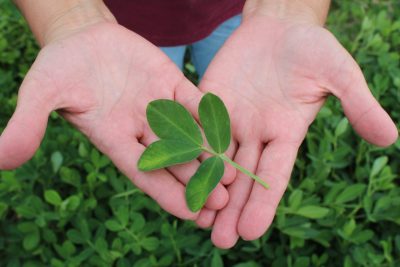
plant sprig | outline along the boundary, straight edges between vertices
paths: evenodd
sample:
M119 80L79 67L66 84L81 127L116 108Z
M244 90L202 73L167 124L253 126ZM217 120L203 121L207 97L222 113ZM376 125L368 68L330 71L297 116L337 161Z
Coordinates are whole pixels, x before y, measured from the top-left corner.
M217 185L221 179L224 173L224 161L230 164L238 170L252 178L266 188L269 188L268 184L259 177L230 159L223 153L228 149L231 139L231 131L229 114L222 100L217 96L208 92L202 98L200 102L198 111L201 125L210 148L204 146L204 141L199 126L186 108L174 101L165 99L160 99L150 102L147 107L146 113L148 122L152 130L161 139L149 145L139 159L138 164L139 171L151 171L189 162L199 157L202 152L206 152L213 155L202 162L196 172L191 178L186 188L186 199L189 209L195 212L201 209L206 202L209 195Z

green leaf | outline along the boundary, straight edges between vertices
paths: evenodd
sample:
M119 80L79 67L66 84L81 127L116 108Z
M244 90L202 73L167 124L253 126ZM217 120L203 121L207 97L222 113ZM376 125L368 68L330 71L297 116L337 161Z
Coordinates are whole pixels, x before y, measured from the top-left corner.
M335 131L335 136L338 137L342 135L344 133L345 133L348 127L348 120L347 118L343 118L339 123L336 128Z
M309 206L304 206L298 209L295 213L298 215L309 218L313 219L317 219L325 217L329 212L330 210L327 208L322 207L313 205L307 205Z
M60 172L59 172L61 180L66 183L78 188L81 186L81 177L79 172L75 169L65 167L61 167Z
M25 236L23 242L23 246L25 250L31 250L38 246L40 240L40 236L38 231L35 231L30 233Z
M94 252L94 248L90 247L84 249L79 255L75 256L69 260L73 263L70 265L75 266L81 266L81 262L85 261L87 259L93 255L95 251Z
M131 229L135 232L139 232L145 227L146 223L145 219L142 214L138 213L135 213L132 223L129 225L131 225Z
M374 161L373 166L370 175L370 177L374 177L375 176L382 170L385 165L386 167L386 165L388 161L388 157L387 156L383 156L378 158Z
M82 244L86 243L86 241L82 234L78 231L74 229L70 229L72 230L68 230L67 235L68 239L72 242L76 244Z
M60 168L63 162L63 157L62 155L58 150L51 155L51 159L52 167L55 174Z
M123 230L124 228L124 226L119 222L113 219L112 219L105 221L105 225L107 229L113 232L117 232Z
M19 231L25 234L28 233L34 232L39 230L37 226L34 222L23 222L19 224L18 225L17 227Z
M82 236L85 240L90 240L91 236L91 231L87 220L89 219L84 217L79 216L76 220L76 225L78 229L79 229Z
M384 195L378 199L375 204L374 209L374 213L381 213L386 211L387 213L387 209L389 209L392 204L393 200L391 196L387 195Z
M153 101L148 104L146 113L147 115L147 119L151 128L156 135L162 139L167 139L178 140L195 144L200 147L203 143L203 139L199 128L192 116L182 105L172 100L161 99Z
M55 230L50 227L47 227L42 229L42 234L43 240L47 242L48 243L53 244L57 243L57 239L56 235L54 231Z
M178 164L189 162L195 159L200 155L202 151L200 147L192 143L188 143L177 140L159 140L149 145L143 153L140 158L138 162L138 169L141 171L149 171L159 169Z
M37 214L36 210L28 205L22 205L15 208L16 212L19 216L24 217L30 219L35 218Z
M221 99L217 96L208 92L207 94L203 96L200 102L198 111L199 115L200 121L204 130L205 135L210 146L218 153L222 153L226 151L229 146L231 137L230 118L227 110L224 104Z
M101 237L99 238L97 238L94 244L96 251L101 255L106 255L108 252L108 245L105 239Z
M188 206L191 211L195 212L201 209L205 203L209 195L216 186L222 177L224 172L224 163L219 157L215 156L209 158L202 162L195 174L191 178L189 182L186 187L186 199Z
M62 206L64 206L66 210L72 211L76 210L80 205L81 204L81 200L79 196L75 195L73 195L67 198L67 199L63 201Z
M281 228L281 232L290 236L291 236L302 239L306 239L313 238L319 235L320 232L318 230L308 227L301 225L303 226L294 226L282 229Z
M294 210L298 209L302 201L303 197L303 191L299 189L295 189L291 194L288 200L288 202L290 209Z
M354 184L347 187L336 197L335 202L335 203L340 204L342 204L353 200L360 196L364 191L366 187L366 185L364 184Z
M224 267L223 261L221 256L218 250L216 249L213 250L213 255L211 261L211 267Z
M145 237L141 242L141 246L148 251L153 251L157 249L159 245L160 241L155 237Z
M137 255L141 254L142 250L142 248L139 243L135 243L137 242L133 243L130 243L130 247L133 253Z
M308 257L298 257L295 261L294 267L306 267L310 266L310 258Z
M59 255L65 259L67 259L71 256L76 252L76 249L74 245L71 241L67 240L61 245L63 246L55 245L56 250Z
M79 156L83 158L86 158L88 155L88 151L84 143L82 141L79 145L78 152L79 152Z
M92 148L90 157L91 161L95 164L93 165L98 165L98 164L100 160L100 154L96 149L93 149Z
M61 205L62 201L62 199L58 193L54 190L46 190L44 196L45 200L49 203L55 206L57 206Z
M353 232L356 228L356 223L354 219L352 217L343 227L343 233L344 233L346 237L350 237Z
M129 219L130 212L129 211L128 206L122 206L120 207L119 207L115 214L116 217L123 227L126 227L128 223Z
M364 230L352 235L352 242L356 243L357 244L365 243L366 242L372 238L373 238L374 234L374 232L368 229L366 230Z

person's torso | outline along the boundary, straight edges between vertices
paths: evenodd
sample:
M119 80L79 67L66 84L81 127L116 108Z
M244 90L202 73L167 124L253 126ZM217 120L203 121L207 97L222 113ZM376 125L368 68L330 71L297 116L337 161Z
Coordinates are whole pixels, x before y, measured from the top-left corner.
M156 45L161 46L171 46L189 44L204 38L208 35L220 24L227 19L240 13L244 4L244 0L106 0L105 2L117 19L119 23L144 37Z

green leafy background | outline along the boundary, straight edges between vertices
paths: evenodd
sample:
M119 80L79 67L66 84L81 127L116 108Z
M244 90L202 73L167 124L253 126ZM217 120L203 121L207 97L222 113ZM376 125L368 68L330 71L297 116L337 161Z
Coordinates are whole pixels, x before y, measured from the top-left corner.
M0 172L0 266L147 266L232 266L236 267L283 266L303 267L310 266L400 266L400 189L399 184L400 142L387 149L381 149L368 144L355 135L344 118L338 101L330 98L311 128L301 148L290 185L280 205L272 227L261 239L251 242L240 241L232 250L220 250L213 247L210 241L210 231L198 230L193 223L180 221L164 212L120 174L105 156L101 155L84 137L56 114L52 114L45 140L33 159L18 170ZM359 62L375 95L396 121L400 123L400 3L396 0L336 1L333 5L327 25ZM0 0L0 128L5 126L15 107L18 86L37 53L38 49L24 21L8 0ZM187 62L185 73L194 80L193 66Z

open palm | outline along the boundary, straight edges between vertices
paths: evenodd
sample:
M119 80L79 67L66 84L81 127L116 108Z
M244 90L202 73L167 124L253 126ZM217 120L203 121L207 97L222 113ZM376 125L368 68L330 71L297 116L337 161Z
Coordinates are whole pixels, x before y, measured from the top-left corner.
M56 110L81 131L125 173L135 184L158 202L164 209L181 218L195 219L197 215L190 212L185 203L184 185L199 165L198 161L164 170L147 173L142 173L137 170L136 163L144 148L156 138L147 125L145 109L150 100L161 98L174 99L188 105L199 101L201 94L198 89L190 83L168 58L157 48L136 34L114 23L97 23L50 44L42 49L20 88L17 109L0 139L0 169L11 169L17 167L32 157L42 140L50 112ZM207 208L216 209L223 207L228 199L226 189L220 184L207 203Z
M363 138L372 143L383 146L393 143L397 137L397 130L390 118L373 97L368 88L362 73L355 61L326 29L306 23L296 23L259 16L245 18L242 24L221 49L209 67L199 87L202 92L210 91L220 96L225 102L231 114L233 137L236 142L235 149L235 161L264 179L271 187L267 190L239 172L234 182L228 189L230 200L226 207L217 213L216 217L208 215L207 220L199 218L203 227L213 224L212 241L219 247L228 248L235 244L239 236L247 240L257 239L265 232L273 220L277 206L287 186L296 157L297 151L309 127L329 94L333 94L340 99L346 115L354 128Z

